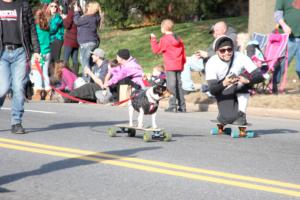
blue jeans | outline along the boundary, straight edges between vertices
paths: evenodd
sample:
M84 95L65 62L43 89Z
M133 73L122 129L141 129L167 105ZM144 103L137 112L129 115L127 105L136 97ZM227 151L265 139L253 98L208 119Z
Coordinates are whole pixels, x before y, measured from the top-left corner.
M64 60L67 64L69 61L69 59L72 55L72 63L73 65L78 64L78 48L74 48L69 46L64 46Z
M184 68L182 72L181 71L182 88L187 91L195 91L195 88L194 83L192 79L192 75L191 73L192 71L196 71L200 72L200 71L204 70L204 68L203 59L199 58L198 58L195 56L190 56L192 57L187 57L187 60L184 66Z
M80 57L82 69L84 69L84 67L88 67L91 68L90 62L90 58L91 54L90 52L94 50L94 49L98 47L99 43L100 42L86 42L88 43L80 44ZM89 82L90 78L82 74L82 78L83 77L85 81Z
M0 109L3 104L6 97L7 92L12 88L13 95L11 113L11 126L22 122L22 118L24 111L24 103L25 99L24 90L24 86L27 80L26 60L26 56L25 49L21 47L14 50L4 50L0 58L0 82L1 80L0 89Z
M51 88L49 84L50 83L49 80L48 70L50 62L50 53L47 54L43 55L42 54L43 62L44 63L40 63L40 65L42 69L43 74L43 78L37 70L31 70L30 75L30 77L32 81L34 84L34 89L41 89L50 90Z
M300 38L289 38L288 45L288 64L290 64L290 63L295 56L296 58L296 72L298 76L299 80L300 78ZM285 58L281 63L280 67L276 68L274 72L274 77L275 81L274 82L278 84L280 81L284 71L285 62Z

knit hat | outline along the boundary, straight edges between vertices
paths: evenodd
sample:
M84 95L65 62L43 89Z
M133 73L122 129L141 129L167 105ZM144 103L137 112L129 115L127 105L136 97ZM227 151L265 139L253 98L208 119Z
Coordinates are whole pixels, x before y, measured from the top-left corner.
M93 51L91 51L91 54L98 56L100 58L105 58L105 54L104 50L103 50L99 48L98 48Z
M213 42L213 47L214 51L216 51L221 48L225 46L230 46L233 50L234 46L234 43L232 39L229 37L224 35L222 36L221 36L215 39L214 44Z
M119 51L118 49L117 55L121 58L125 60L128 60L130 57L130 53L128 49L120 49Z

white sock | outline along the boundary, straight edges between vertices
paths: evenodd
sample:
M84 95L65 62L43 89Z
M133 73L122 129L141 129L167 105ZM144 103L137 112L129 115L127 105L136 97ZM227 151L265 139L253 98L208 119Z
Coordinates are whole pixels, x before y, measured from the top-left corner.
M239 111L243 111L241 112L246 113L246 109L247 109L248 102L250 95L249 93L238 93L237 96L238 101L238 105Z

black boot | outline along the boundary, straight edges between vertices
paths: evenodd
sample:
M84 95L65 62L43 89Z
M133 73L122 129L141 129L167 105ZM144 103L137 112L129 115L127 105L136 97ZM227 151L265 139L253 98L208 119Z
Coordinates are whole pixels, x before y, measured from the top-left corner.
M186 113L186 108L180 107L179 107L177 111L182 113Z
M78 76L79 70L79 64L73 64L73 69L74 73Z
M175 112L176 114L177 110L176 107L170 107L166 109L165 108L165 112Z

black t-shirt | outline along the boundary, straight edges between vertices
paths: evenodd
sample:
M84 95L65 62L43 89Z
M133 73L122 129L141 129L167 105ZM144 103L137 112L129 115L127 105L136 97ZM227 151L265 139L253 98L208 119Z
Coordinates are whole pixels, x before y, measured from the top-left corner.
M2 43L5 44L13 44L20 45L22 44L21 39L21 33L19 23L20 17L19 17L21 8L20 10L21 5L19 1L14 1L9 3L4 1L0 0L0 20L2 27L2 35L3 35L2 39Z

